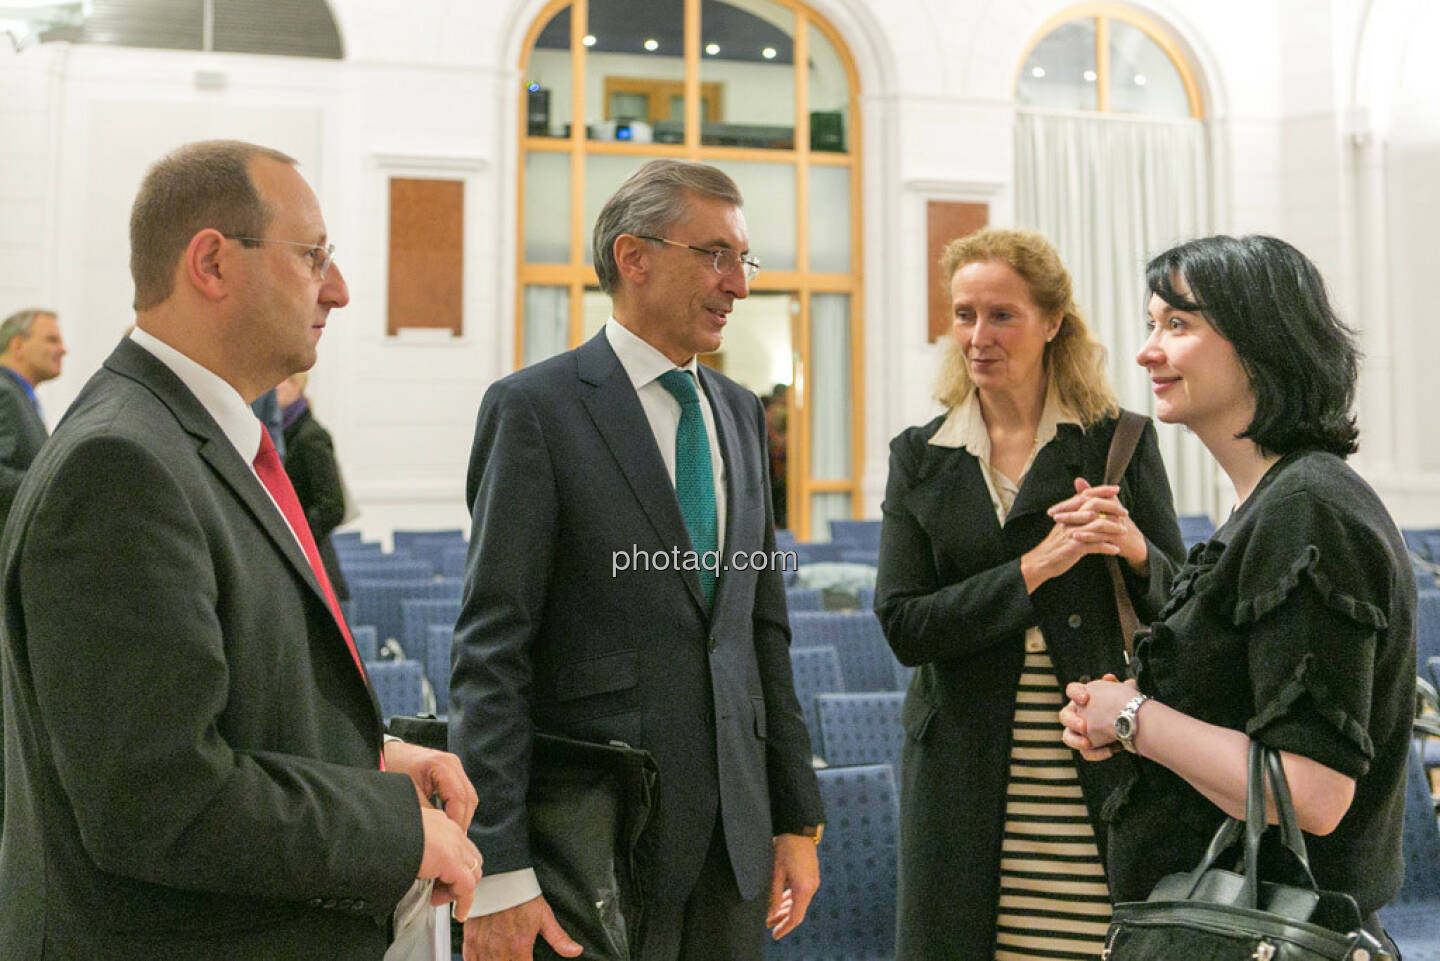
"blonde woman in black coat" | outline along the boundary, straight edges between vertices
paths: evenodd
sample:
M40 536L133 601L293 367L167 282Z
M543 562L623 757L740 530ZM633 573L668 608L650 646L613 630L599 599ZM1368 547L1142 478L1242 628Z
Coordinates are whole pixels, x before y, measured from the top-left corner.
M954 329L937 394L947 413L893 440L875 606L895 655L916 670L903 711L907 736L901 771L900 882L897 957L900 961L973 961L1098 956L1109 916L1101 809L1126 762L1078 766L1057 719L1066 682L1125 672L1123 643L1104 556L1119 556L1132 601L1143 619L1158 609L1183 548L1153 426L1148 424L1120 485L1099 487L1119 408L1105 372L1105 355L1074 305L1068 273L1048 241L1034 233L986 229L948 245L941 262L951 293Z

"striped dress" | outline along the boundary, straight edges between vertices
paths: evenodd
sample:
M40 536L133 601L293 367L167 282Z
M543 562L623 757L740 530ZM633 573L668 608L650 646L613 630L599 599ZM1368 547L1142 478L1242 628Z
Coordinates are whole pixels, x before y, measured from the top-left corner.
M1000 894L995 958L999 961L1030 959L1091 959L1100 955L1111 912L1108 888L1071 750L1061 742L1063 727L1057 718L1064 699L1040 629L1032 627L1025 636L1025 661L1016 696L1000 872ZM1002 526L1018 492L1018 486L986 463L986 475Z

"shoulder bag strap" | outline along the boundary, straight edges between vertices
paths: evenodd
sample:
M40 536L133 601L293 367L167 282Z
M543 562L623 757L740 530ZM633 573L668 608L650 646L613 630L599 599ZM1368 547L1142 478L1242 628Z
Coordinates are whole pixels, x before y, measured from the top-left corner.
M1139 441L1148 418L1135 412L1121 410L1109 449L1103 483L1118 485L1122 479ZM1105 560L1110 577L1122 634L1126 664L1130 664L1133 652L1133 639L1141 626L1125 585L1118 558L1109 555Z

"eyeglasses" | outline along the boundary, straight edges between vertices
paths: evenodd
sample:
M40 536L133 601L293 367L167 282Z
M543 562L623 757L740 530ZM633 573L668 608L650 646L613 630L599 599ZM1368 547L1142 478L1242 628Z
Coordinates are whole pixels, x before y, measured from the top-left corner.
M259 238L229 235L222 235L229 239L236 240L247 246L257 244L276 243L307 248L307 256L316 279L323 280L334 258L335 244L322 245L269 238Z
M743 268L744 277L747 283L753 280L758 273L761 265L757 260L742 255L730 248L721 247L709 248L692 245L656 236L635 235L641 239L657 242L672 246L684 248L712 257L714 269L718 274L726 274L739 267Z

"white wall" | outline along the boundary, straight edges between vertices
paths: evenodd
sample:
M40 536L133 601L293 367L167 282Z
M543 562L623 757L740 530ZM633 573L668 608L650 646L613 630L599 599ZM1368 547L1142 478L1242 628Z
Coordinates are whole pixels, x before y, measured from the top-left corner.
M327 331L311 387L317 413L333 430L348 482L364 508L359 526L374 535L396 526L463 526L463 483L475 410L486 385L512 367L520 45L543 0L412 0L402 18L380 0L335 0L348 59L342 62L44 45L16 54L0 48L0 312L31 302L55 305L72 350L62 379L39 389L49 411L62 409L130 321L123 221L142 165L181 138L222 135L260 138L297 152L320 195L353 298ZM1141 6L1170 23L1201 69L1214 144L1217 228L1278 232L1314 255L1384 368L1366 373L1362 428L1379 439L1377 469L1360 460L1381 487L1395 466L1402 519L1440 521L1440 443L1424 427L1440 396L1424 365L1437 346L1420 280L1437 272L1427 226L1436 222L1437 92L1423 69L1423 31L1411 31L1415 70L1387 78L1399 115L1425 119L1390 130L1383 155L1357 153L1351 142L1365 5L1358 0L1158 0ZM930 199L984 199L1001 225L1013 218L1012 84L1027 43L1063 0L813 0L812 7L846 38L860 74L864 155L866 391L865 510L878 514L889 436L930 415L929 384L937 350L926 342L925 202ZM455 177L466 181L465 337L384 336L386 180L390 175ZM1391 251L1377 285L1372 245L1359 241L1367 229L1381 232ZM196 89L196 70L220 70L228 81L222 91ZM1382 213L1375 211L1376 178L1394 179Z

